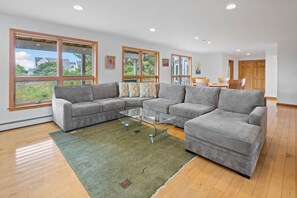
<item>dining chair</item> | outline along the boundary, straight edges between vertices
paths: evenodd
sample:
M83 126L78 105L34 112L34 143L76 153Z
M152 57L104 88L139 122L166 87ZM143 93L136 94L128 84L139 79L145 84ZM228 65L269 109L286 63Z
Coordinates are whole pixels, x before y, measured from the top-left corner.
M221 77L219 79L218 77L218 82L221 84L228 84L230 79L231 78Z
M195 86L196 86L196 79L206 79L206 77L193 77L192 80L192 85Z
M241 81L239 80L229 80L229 89L241 89Z
M197 87L207 87L209 83L209 79L203 78L205 79L196 79L196 83L195 81Z

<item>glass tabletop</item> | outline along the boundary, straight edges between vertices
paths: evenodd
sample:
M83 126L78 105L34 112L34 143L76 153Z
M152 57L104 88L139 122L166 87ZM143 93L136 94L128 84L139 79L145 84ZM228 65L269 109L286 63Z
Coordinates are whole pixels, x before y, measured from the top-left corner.
M130 117L136 119L140 121L146 122L150 124L156 125L158 124L165 123L175 118L175 116L167 114L157 112L139 107L134 109L126 110L119 112L121 114L125 116Z

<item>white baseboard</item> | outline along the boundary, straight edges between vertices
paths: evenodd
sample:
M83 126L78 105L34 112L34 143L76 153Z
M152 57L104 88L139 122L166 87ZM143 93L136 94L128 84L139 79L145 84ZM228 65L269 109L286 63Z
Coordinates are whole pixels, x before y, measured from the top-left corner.
M38 124L53 121L53 119L52 115L48 115L48 116L39 117L35 118L33 118L22 120L15 121L4 123L0 123L0 131L4 131L14 129L23 127Z

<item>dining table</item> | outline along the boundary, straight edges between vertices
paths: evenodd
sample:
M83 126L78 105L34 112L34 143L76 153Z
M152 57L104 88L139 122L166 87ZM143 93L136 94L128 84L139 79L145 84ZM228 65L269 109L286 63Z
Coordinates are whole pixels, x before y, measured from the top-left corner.
M207 85L210 87L215 87L224 88L228 88L229 86L229 84L222 83L212 82Z

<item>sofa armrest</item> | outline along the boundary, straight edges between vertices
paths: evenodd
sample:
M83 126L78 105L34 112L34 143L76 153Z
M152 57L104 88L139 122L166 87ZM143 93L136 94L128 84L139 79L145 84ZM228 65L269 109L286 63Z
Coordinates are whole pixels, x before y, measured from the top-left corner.
M64 99L56 98L53 95L52 102L53 118L55 123L62 129L65 131L67 131L71 129L71 125L72 121L71 122L72 116L72 103Z
M249 123L255 125L262 127L263 127L267 125L267 107L261 106L262 107L257 107L250 113L249 118Z

